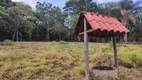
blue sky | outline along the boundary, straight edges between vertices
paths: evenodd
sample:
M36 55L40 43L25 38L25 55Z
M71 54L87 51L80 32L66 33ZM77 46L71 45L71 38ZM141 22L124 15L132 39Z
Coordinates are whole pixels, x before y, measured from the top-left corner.
M13 0L11 1L23 2L29 4L31 6L33 7L31 8L34 8L36 4L37 1L41 2L45 1L46 2L51 3L56 6L60 6L58 7L62 8L66 5L64 4L69 0ZM93 0L94 2L101 3L113 1L114 2L121 1L119 0ZM137 0L132 0L135 1Z

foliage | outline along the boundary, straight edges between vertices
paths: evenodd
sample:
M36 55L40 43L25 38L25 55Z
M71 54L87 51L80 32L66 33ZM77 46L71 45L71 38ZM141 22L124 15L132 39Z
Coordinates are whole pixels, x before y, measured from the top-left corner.
M110 16L113 16L123 23L127 23L126 26L131 31L128 35L128 40L131 41L141 41L142 32L141 25L142 25L141 21L142 17L141 12L142 7L141 6L142 1L138 1L134 2L130 0L123 0L116 2L110 2L98 4L92 0L71 0L67 1L63 9L59 9L61 8L59 7L47 2L37 2L35 9L36 10L32 10L31 6L21 2L13 2L10 0L0 0L0 39L1 41L7 39L9 39L15 41L33 41L37 40L41 41L62 41L60 40L69 41L75 41L79 39L79 38L74 35L73 36L75 28L79 15L80 12L85 11L93 12ZM109 38L105 38L106 41L109 42ZM120 37L119 41L121 40L122 36L118 36ZM92 41L96 41L96 39L92 39Z
M14 43L10 40L4 40L4 44L7 45L13 45Z
M78 14L82 11L86 11L97 12L98 8L96 3L95 3L91 0L71 0L66 2L66 7L65 5L64 10L69 12L69 14L74 15ZM81 4L81 5L80 6L80 4Z
M62 39L66 39L68 37L68 33L67 29L64 25L64 18L68 15L64 12L63 14L60 9L60 8L55 6L50 3L43 2L43 3L38 2L36 6L37 9L36 10L35 16L37 19L37 21L35 23L36 25L34 29L35 29L34 32L34 34L38 34L39 35L35 35L34 38L39 38L37 37L41 35L43 40L53 40L60 41ZM63 35L64 33L64 37Z

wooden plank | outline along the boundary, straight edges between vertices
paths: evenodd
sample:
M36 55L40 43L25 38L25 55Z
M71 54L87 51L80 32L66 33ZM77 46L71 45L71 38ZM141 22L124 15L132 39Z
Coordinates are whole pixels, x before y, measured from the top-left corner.
M89 69L88 71L89 64L88 57L88 39L87 30L86 19L84 17L84 45L85 51L84 49L85 55L85 74L87 78L89 71L88 73Z
M117 69L118 67L118 58L116 46L116 36L113 35L112 39L113 41L113 45L114 57L114 65Z
M88 32L87 33L93 32L95 30L91 29L86 31ZM83 35L84 33L85 32L81 32L80 34L79 32L79 35Z

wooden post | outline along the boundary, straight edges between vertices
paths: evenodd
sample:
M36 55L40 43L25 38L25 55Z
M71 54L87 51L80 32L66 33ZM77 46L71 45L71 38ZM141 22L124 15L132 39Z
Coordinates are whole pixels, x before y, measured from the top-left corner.
M89 72L88 71L89 64L88 59L88 39L87 28L86 19L84 17L84 44L85 52L84 50L85 54L85 74L87 78Z
M116 37L113 35L112 39L113 37L112 41L113 39L113 45L114 57L114 65L117 69L118 67L118 59L117 55L116 42Z

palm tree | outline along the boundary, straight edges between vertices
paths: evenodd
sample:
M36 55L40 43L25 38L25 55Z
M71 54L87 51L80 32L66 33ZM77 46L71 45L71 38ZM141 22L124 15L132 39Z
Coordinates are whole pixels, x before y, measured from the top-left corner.
M142 10L142 4L141 6L142 2L142 1L133 2L132 0L122 0L122 2L121 0L119 4L120 4L122 19L122 23L123 25L128 27L127 24L128 19L129 19L134 23L132 24L136 25L136 20L134 16L133 15L134 12L141 12ZM127 42L127 34L125 34L124 37L124 41Z

